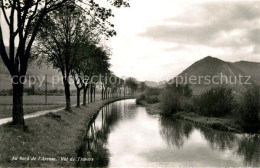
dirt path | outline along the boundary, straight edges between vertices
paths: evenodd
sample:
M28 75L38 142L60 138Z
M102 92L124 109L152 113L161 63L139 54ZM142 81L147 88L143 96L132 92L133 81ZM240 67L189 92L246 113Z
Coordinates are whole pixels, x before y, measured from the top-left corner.
M65 109L64 107L59 107L61 108L58 108L46 110L39 111L24 115L24 119L26 120L27 119L33 118L45 115L49 113L56 113ZM6 118L0 119L0 126L8 123L12 122L12 117L10 117ZM76 105L77 104L73 104L72 107L75 107ZM101 100L98 100L95 102L99 101Z
M48 114L49 113L55 113L60 111L64 109L64 107L60 108L58 108L50 110L46 110L40 111L25 115L24 118L25 120L31 118L33 118ZM0 126L6 124L10 122L12 122L12 117L10 117L8 118L0 119Z

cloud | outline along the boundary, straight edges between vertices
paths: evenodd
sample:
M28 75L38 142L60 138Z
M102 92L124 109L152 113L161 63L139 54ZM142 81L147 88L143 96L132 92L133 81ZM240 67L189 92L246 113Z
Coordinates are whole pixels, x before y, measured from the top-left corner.
M259 55L260 51L257 31L260 27L260 0L257 2L237 0L165 0L161 1L155 0L131 0L131 8L125 9L118 9L114 22L118 35L110 40L112 41L107 44L113 48L113 54L111 61L113 65L112 69L117 75L134 76L141 80L167 80L177 75L193 63L209 55L230 62L245 60L249 61L260 62Z
M173 47L168 47L163 50L167 52L176 51L189 50L189 47L185 45L177 45Z
M249 31L247 36L252 43L259 44L260 46L260 28L256 29L252 29L251 31Z
M253 49L252 53L255 54L260 54L260 46L254 46Z
M260 26L259 22L260 10L259 3L255 2L208 2L210 3L197 4L186 10L186 12L181 15L168 19L160 25L155 25L151 27L147 28L146 32L139 34L139 36L149 38L158 41L162 41L170 43L176 43L186 45L202 45L214 47L228 47L232 48L244 46L258 45L260 41L260 30L258 27Z

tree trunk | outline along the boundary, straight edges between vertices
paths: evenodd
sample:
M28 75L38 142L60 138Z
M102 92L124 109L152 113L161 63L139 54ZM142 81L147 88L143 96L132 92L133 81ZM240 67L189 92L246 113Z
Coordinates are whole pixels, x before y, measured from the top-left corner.
M22 126L26 125L25 124L24 120L23 107L23 84L14 81L13 84L13 125ZM15 84L16 83L18 84Z
M78 87L77 90L77 106L79 109L80 105L80 93L81 91Z
M65 110L71 112L72 111L71 106L70 91L70 85L68 81L66 80L62 80L64 81L65 93L66 102L66 106Z
M105 99L107 99L107 89L106 87L104 94Z
M96 95L96 85L94 85L94 101L95 103Z
M87 87L84 86L83 90L84 88L83 93L83 105L86 106L87 102L86 98L87 92Z
M104 90L102 85L101 96L102 101L104 98Z
M89 92L90 94L90 89L89 87L87 91L88 95L88 103L90 102L89 99L89 95L90 97Z
M90 88L90 102L93 102L93 85L91 83Z

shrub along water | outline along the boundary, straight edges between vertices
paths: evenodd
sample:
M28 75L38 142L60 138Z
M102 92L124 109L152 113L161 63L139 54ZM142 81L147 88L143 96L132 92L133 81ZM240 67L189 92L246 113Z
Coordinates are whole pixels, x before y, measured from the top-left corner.
M174 83L175 84L167 85L163 91L160 96L161 108L162 106L163 114L166 115L172 115L176 113L177 111L182 110L185 108L189 109L189 111L193 109L192 103L191 103L190 99L192 95L192 91L189 87L188 85L182 86L184 85L177 85Z
M143 94L139 95L136 99L136 104L141 104L141 101L145 100L145 96L146 95Z
M148 104L154 104L159 102L159 96L161 92L161 89L157 88L155 88L147 87L144 92L145 93L143 93L139 96L138 96L136 100L136 104L140 104L141 101L146 100Z
M260 108L260 92L259 88L256 87L248 89L245 93L241 101L239 106L239 110L241 125L246 132L258 132L260 124L259 118Z
M259 116L260 114L260 89L255 87L249 89L245 92L239 100L239 97L234 95L231 88L219 87L212 88L198 97L192 97L192 91L188 85L180 85L176 86L176 84L169 84L163 89L149 88L141 95L137 99L137 103L141 101L146 100L149 104L156 103L159 96L160 106L161 111L162 109L162 114L168 116L172 116L178 112L183 111L183 115L189 112L195 112L194 115L202 118L202 123L207 123L209 120L219 118L218 123L220 123L220 127L227 128L226 125L221 125L223 123L229 122L232 123L235 129L242 131L242 127L245 132L259 132L260 122ZM206 117L213 117L210 119ZM200 115L196 115L196 113Z
M231 113L233 109L235 101L234 102L234 97L232 91L232 89L221 87L216 87L218 88L213 88L203 94L198 98L194 101L195 108L199 114L209 117L223 117Z

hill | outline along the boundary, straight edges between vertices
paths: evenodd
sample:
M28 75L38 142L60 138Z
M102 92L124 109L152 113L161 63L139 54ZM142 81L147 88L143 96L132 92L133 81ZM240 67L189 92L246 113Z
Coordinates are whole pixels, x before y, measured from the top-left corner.
M194 95L199 95L212 87L221 86L232 88L234 92L239 93L245 90L248 85L245 83L256 83L256 81L259 81L259 66L258 68L259 63L252 63L248 64L243 62L233 63L224 61L214 57L208 56L196 62L186 69L180 74L174 78L175 82L180 83L180 80L184 84L189 84L193 91ZM248 80L248 76L252 76L252 79ZM258 65L250 67L251 64ZM242 77L240 79L240 76L244 76Z
M48 81L47 85L49 90L58 89L62 89L64 88L62 83L60 82L59 84L51 85L58 80L55 81L57 78L53 77L55 76L59 77L60 80L62 80L61 73L49 66L49 67L45 64L44 64L40 66L32 65L28 68L27 75L28 76L33 76L37 77L37 81L35 85L35 89L45 89L45 81L40 87L40 83L45 79L45 75L47 75L47 81ZM12 84L10 75L1 58L0 59L0 90L6 89L10 89L12 88ZM29 87L28 82L25 86L25 88L28 88ZM52 82L53 80L54 80L54 82Z
M245 73L248 75L252 76L253 79L256 84L260 85L260 63L253 62L243 61L239 61L241 62L237 62L233 63L236 67L240 69Z

